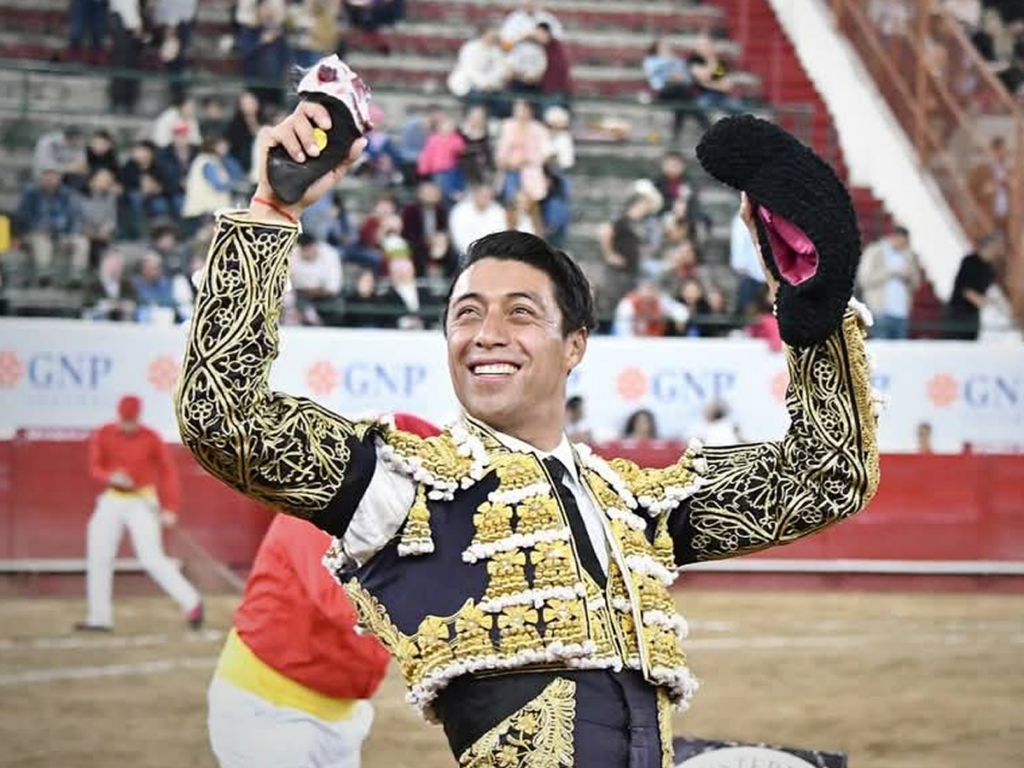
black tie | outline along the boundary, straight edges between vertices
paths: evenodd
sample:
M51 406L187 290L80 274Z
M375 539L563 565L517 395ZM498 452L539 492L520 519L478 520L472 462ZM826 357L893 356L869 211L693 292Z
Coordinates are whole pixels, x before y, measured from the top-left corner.
M572 537L582 565L599 586L603 589L606 584L606 575L595 552L590 536L573 494L563 481L567 471L562 462L553 457L546 457L543 462L552 479L553 489L561 503L568 519Z

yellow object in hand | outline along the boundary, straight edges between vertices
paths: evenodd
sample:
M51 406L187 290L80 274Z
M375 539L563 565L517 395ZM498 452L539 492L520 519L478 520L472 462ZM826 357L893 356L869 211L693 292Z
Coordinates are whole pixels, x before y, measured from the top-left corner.
M328 144L328 140L326 132L319 128L315 128L313 132L313 137L318 147L322 150Z

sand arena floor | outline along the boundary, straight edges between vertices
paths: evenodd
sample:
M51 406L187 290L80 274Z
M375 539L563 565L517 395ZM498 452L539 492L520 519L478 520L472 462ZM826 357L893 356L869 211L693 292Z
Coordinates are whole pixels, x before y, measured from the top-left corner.
M848 751L851 768L1010 768L1024 764L1024 596L1005 596L681 590L677 598L692 626L689 655L703 686L688 714L675 718L675 734L770 742ZM169 600L137 597L117 601L117 633L103 636L72 634L69 626L85 614L81 599L10 599L0 602L0 767L73 766L77 768L214 768L205 731L205 692L236 598L212 598L208 603L208 625L201 634L185 630ZM364 751L364 768L439 768L453 765L439 728L426 725L402 700L403 686L393 671L374 701L378 717Z

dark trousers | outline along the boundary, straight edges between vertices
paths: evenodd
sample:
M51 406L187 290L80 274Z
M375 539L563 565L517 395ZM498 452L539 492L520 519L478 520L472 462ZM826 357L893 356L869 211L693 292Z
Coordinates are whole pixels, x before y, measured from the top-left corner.
M107 6L105 0L71 0L69 12L70 18L70 47L75 50L81 49L83 41L87 39L93 50L102 50L106 29Z
M130 30L126 29L120 16L116 13L111 15L112 46L111 64L115 69L126 70L137 70L141 48L141 42ZM122 107L129 111L133 111L139 95L139 80L135 78L115 75L111 80L109 88L111 106L115 108Z
M705 131L711 126L710 118L702 107L692 102L694 95L693 88L689 85L682 83L667 83L657 94L657 99L662 102L675 103L673 111L673 120L672 139L677 140L680 136L686 120L691 117L697 121Z
M460 678L452 682L435 703L453 754L458 757L484 733L525 707L558 678L574 681L575 685L575 714L572 738L573 742L574 765L582 767L599 766L603 768L661 768L662 760L656 689L635 672L595 671L513 673L489 678Z

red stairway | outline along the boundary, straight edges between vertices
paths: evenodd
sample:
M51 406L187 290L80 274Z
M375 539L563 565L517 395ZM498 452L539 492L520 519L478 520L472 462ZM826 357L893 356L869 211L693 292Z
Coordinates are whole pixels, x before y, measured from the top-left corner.
M843 180L848 179L848 170L836 138L831 116L820 95L801 64L792 45L782 29L768 0L705 0L708 4L719 7L723 12L723 20L729 37L739 43L741 50L739 67L760 75L764 98L774 107L807 105L813 110L809 131L800 137L808 143L832 165ZM869 242L885 232L892 221L882 202L866 187L850 187L851 196L858 214L864 243Z

